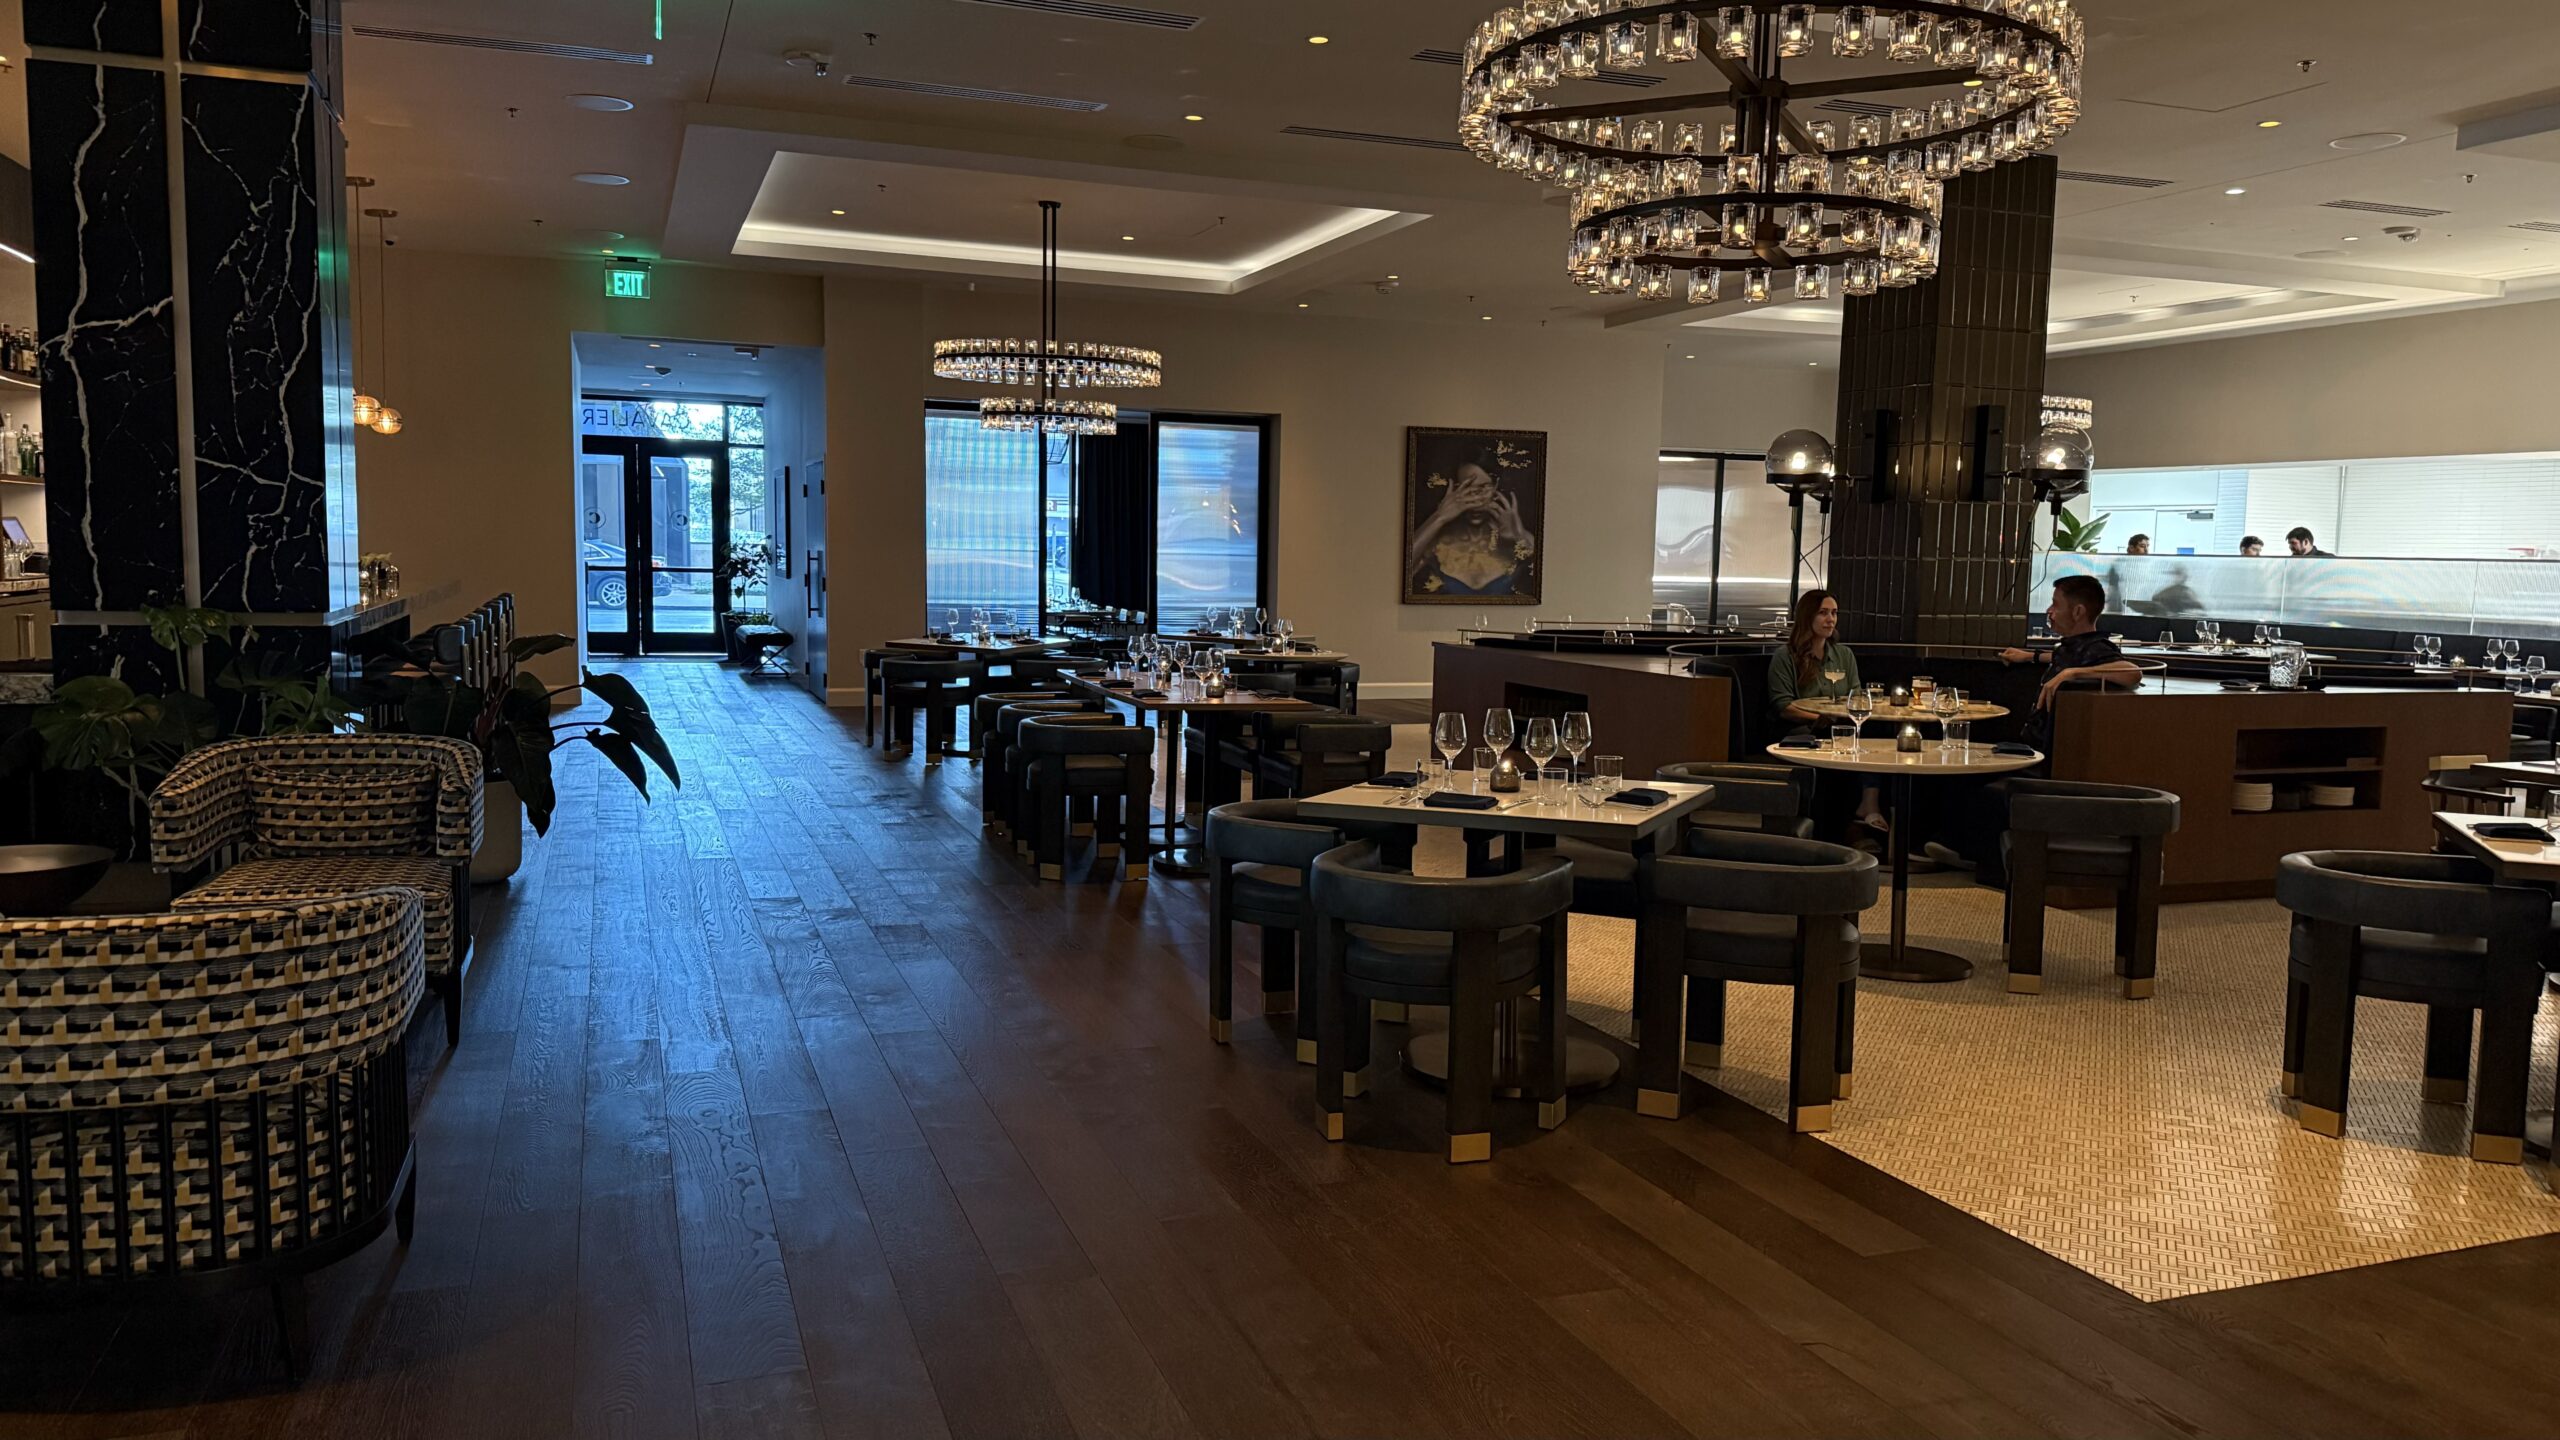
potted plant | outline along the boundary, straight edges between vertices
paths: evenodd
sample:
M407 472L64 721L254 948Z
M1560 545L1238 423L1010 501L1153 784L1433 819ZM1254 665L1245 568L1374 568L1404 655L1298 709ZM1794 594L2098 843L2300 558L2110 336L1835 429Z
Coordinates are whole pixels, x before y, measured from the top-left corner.
M673 785L682 785L677 765L642 696L625 676L582 669L579 683L552 688L530 672L518 670L511 684L491 694L412 654L368 682L368 691L402 730L472 740L483 751L486 783L484 843L471 868L475 884L506 880L520 864L521 823L530 820L538 837L547 833L558 804L552 766L559 750L582 742L604 756L647 799L652 765ZM554 720L553 700L581 690L607 703L604 720ZM509 653L517 663L574 646L572 636L549 634L518 637Z
M777 557L770 544L759 542L748 546L723 544L715 558L714 568L715 578L725 583L729 594L757 589L767 581ZM733 609L722 613L720 623L726 657L730 663L741 663L750 658L741 654L736 639L736 630L743 625L773 623L770 610Z
M2104 513L2084 520L2073 516L2066 510L2056 512L2053 529L2051 547L2054 551L2069 553L2091 553L2096 551L2100 537L2110 517Z

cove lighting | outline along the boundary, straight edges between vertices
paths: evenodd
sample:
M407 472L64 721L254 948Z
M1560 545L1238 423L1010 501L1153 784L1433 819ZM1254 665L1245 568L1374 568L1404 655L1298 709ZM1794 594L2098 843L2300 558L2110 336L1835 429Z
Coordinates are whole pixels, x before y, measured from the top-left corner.
M0 252L29 264L35 263L35 259L32 255L4 243L0 243Z

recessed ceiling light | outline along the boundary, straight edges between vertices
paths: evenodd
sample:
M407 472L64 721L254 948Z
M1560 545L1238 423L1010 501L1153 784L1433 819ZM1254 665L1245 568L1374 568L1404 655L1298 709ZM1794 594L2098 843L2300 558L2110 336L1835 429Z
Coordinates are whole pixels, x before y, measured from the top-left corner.
M1400 275L1394 274L1388 274L1385 278L1390 281L1400 281Z
M1984 83L1979 77L1962 82L1963 88L1980 88Z
M2257 128L2264 129L2270 129L2279 128L2284 122L2277 119L2267 119L2257 122Z
M2351 243L2360 240L2360 236L2354 235L2341 236L2342 241Z
M1697 357L1693 354L1688 354L1683 356L1685 360L1695 360Z
M1330 43L1330 37L1323 35L1312 35L1307 38L1309 45L1322 45Z
M1297 302L1297 308L1303 309L1310 308L1310 302Z
M1134 235L1125 234L1120 237L1123 242L1134 242L1135 238Z
M1808 361L1808 368L1818 368L1820 362L1816 361Z
M1186 114L1183 118L1189 122L1201 122L1206 118L1202 115L1198 114Z
M2229 196L2237 196L2247 193L2246 187L2228 187L2223 193Z
M652 382L640 382L640 388L653 388Z
M576 182L601 186L625 186L631 184L630 177L608 172L581 172L572 177Z
M835 216L843 216L847 214L846 210L838 208L836 209L831 209L831 214Z
M616 251L610 248L606 248L601 251L602 254L609 256L615 255Z
M1490 321L1494 318L1491 314L1486 314L1479 317L1484 321Z
M656 349L663 348L662 342L648 342L648 348Z
M625 112L634 109L634 103L624 98L602 94L572 94L566 97L573 107L592 111L607 112Z

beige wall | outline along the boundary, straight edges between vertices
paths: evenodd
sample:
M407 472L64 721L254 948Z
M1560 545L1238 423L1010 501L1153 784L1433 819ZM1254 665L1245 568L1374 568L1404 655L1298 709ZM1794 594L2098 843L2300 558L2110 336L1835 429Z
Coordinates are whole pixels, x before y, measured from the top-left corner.
M1546 594L1537 614L1642 615L1649 606L1654 457L1663 435L1660 341L1648 337L1378 322L1173 305L1117 305L1070 295L1062 326L1071 337L1152 346L1165 354L1166 385L1135 397L1150 408L1277 415L1277 608L1303 631L1362 660L1364 688L1428 686L1431 645L1485 609L1525 619L1523 610L1476 606L1402 606L1397 599L1401 520L1399 489L1407 425L1545 430L1549 436ZM839 699L859 697L855 650L923 618L920 403L925 394L972 399L974 388L929 379L929 342L943 335L1019 333L1033 314L1028 297L836 279L828 283L832 419L830 505L833 685Z
M2052 360L2047 388L2096 401L2095 439L2101 465L2110 469L2560 450L2560 404L2553 404L2551 344L2560 327L2560 301L2494 307Z
M1750 366L1712 363L1711 355L1701 351L1701 360L1668 359L1664 367L1662 438L1663 448L1764 455L1771 441L1789 429L1809 428L1835 440L1839 372L1835 363Z
M592 331L787 345L822 342L820 285L813 278L687 266L661 266L650 302L607 301L595 263L398 251L388 273L390 370L364 367L364 384L403 413L404 430L393 438L358 432L358 490L363 549L390 551L419 616L442 620L504 590L516 593L523 630L574 632L577 626L573 333ZM563 682L575 675L573 658L558 655L545 662L545 674Z

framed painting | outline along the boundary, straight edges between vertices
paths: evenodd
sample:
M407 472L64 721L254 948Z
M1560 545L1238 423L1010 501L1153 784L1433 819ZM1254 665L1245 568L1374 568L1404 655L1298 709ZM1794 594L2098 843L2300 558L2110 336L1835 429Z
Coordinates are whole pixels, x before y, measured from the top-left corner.
M1547 448L1546 432L1408 427L1404 486L1401 600L1409 604L1538 605L1543 592L1543 535Z

